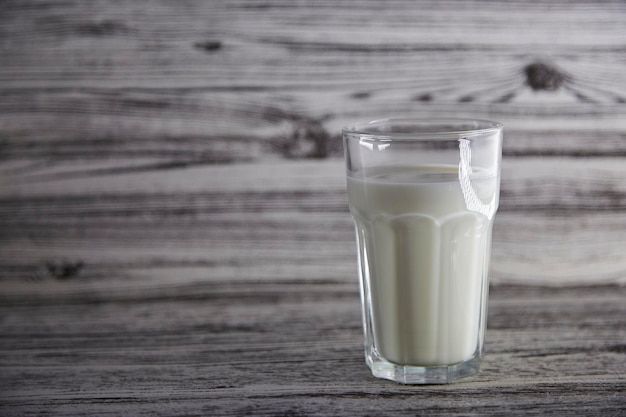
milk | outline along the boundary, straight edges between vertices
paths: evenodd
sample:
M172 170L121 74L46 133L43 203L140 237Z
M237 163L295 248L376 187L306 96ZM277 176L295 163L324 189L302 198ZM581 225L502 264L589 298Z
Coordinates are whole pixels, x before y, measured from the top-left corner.
M486 296L488 266L490 253L492 222L498 203L498 177L478 171L473 173L460 166L422 166L414 167L371 168L366 172L351 173L348 177L348 193L349 203L356 227L359 254L365 326L369 326L371 332L366 331L366 342L372 345L373 353L394 364L420 366L452 365L472 357L482 342L486 312L481 301Z

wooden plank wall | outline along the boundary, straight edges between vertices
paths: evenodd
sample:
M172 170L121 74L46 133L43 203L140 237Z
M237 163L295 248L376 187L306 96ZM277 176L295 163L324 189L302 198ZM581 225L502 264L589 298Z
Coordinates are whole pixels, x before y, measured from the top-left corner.
M495 226L492 283L575 285L626 282L626 5L623 1L380 1L376 0L334 1L243 0L231 1L3 1L0 5L0 265L3 300L62 297L131 297L168 291L192 295L200 282L302 281L356 284L355 248L345 195L340 128L351 121L394 116L490 118L506 124L501 207Z

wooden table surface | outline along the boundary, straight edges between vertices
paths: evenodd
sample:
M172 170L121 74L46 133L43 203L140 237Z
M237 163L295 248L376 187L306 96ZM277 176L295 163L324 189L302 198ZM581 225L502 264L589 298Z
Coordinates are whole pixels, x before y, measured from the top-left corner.
M626 415L626 5L621 1L350 1L65 1L2 1L0 8L0 416L205 415L305 416L504 415ZM353 226L347 208L340 127L355 120L405 115L491 118L505 123L501 205L494 228L486 355L480 374L452 385L406 386L373 378L364 362Z

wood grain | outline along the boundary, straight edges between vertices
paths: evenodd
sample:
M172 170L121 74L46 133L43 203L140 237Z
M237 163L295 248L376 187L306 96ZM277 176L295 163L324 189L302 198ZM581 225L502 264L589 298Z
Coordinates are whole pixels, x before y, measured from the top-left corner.
M57 415L115 414L192 415L414 415L418 414L523 415L541 410L542 415L560 415L576 408L587 415L619 415L626 406L624 299L624 287L597 287L560 289L503 286L492 288L485 360L481 374L461 383L447 386L410 387L374 379L363 360L358 288L354 281L348 285L336 282L226 281L219 283L207 280L197 285L193 294L164 293L158 298L137 294L129 299L84 297L69 304L63 297L42 304L1 306L0 381L3 415L28 415L45 412Z
M0 7L0 415L160 415L357 416L402 415L559 415L620 416L626 412L625 346L626 220L626 3L618 0L534 1L294 1L3 0ZM490 118L505 123L501 205L495 224L486 358L480 375L455 385L411 387L374 379L364 363L353 228L347 208L340 128L356 121L393 116Z
M161 275L165 281L174 273L179 283L205 276L242 277L254 270L256 277L319 277L340 276L349 281L355 276L355 254L353 226L348 211L342 159L323 161L214 165L152 170L111 172L111 168L75 164L71 167L43 167L14 175L15 181L1 187L0 222L4 235L0 249L0 264L6 272L4 279L18 282L50 276L50 265L81 262L80 274L89 277L143 277ZM535 161L531 171L524 159L511 159L503 168L501 207L495 223L492 268L492 283L541 283L553 285L571 285L624 282L626 270L624 217L626 190L623 182L626 166L620 158L565 159L546 156ZM23 292L29 294L29 284Z
M4 129L12 138L72 140L85 142L114 138L122 143L134 138L135 145L146 140L233 137L255 138L291 134L303 123L317 120L332 137L342 125L355 119L407 114L429 117L437 114L492 117L523 130L541 127L557 132L561 131L617 129L614 139L623 134L626 85L624 62L624 4L620 1L599 3L509 2L479 2L468 8L463 2L392 2L382 14L376 2L308 2L295 5L281 2L217 2L187 1L184 6L153 0L140 6L124 1L111 8L107 2L35 2L6 2L1 18L4 64L0 72ZM528 68L540 62L554 70L544 74L552 83L529 78ZM540 86L558 86L553 92Z

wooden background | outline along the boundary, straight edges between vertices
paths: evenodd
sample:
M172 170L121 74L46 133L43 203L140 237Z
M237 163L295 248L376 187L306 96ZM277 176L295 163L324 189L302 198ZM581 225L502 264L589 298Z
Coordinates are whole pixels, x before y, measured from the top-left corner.
M369 377L361 356L355 243L346 201L340 128L353 121L396 116L488 118L505 123L501 207L495 223L491 281L493 286L488 338L492 354L479 385L465 386L461 403L441 410L497 412L503 404L491 395L489 408L465 408L477 394L502 389L519 397L507 397L510 411L525 412L536 402L557 413L545 396L550 389L586 411L618 415L625 387L624 368L626 249L626 3L622 1L280 1L68 1L2 0L0 4L0 371L5 414L113 412L133 404L148 412L286 415L337 414L368 414L351 396L375 395L385 404L409 401L409 390L383 391ZM585 367L573 374L542 358L554 355ZM498 369L510 358L535 357L538 369L524 371L525 362ZM447 398L446 391L431 391L422 408ZM367 382L363 386L340 374L343 365ZM305 360L321 353L322 371ZM416 404L395 411L415 414Z

